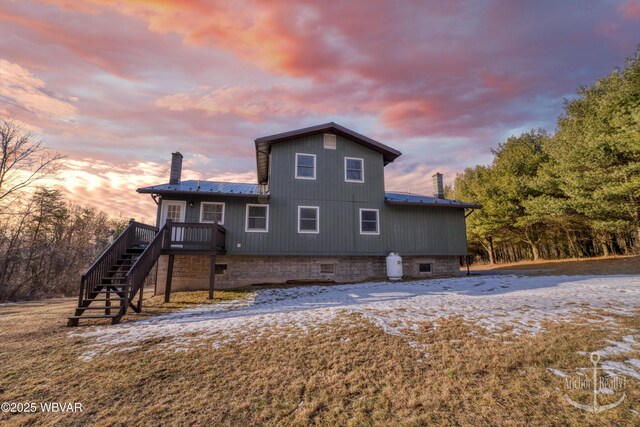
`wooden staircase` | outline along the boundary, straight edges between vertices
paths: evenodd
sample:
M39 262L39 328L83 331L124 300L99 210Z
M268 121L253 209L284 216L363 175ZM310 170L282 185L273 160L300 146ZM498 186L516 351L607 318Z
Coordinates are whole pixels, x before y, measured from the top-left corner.
M80 319L111 319L112 324L117 324L126 313L129 307L138 313L141 308L144 283L145 279L160 255L163 235L162 230L143 224L131 221L128 227L96 261L81 278L80 294L78 304L74 314L68 318L68 326L77 326ZM132 303L137 295L138 299L137 304Z
M95 292L88 293L87 298L82 298L79 302L74 315L69 317L69 326L77 326L79 318L88 319L111 319L112 324L118 323L123 314L120 306L130 302L128 296L130 292L129 285L126 280L126 276L135 262L144 251L144 247L134 247L126 248L125 253L120 256L115 264L110 267L107 271L107 275L102 278L102 286L98 286ZM139 290L140 298L142 298L142 289ZM133 305L134 310L138 311L138 307ZM85 314L86 309L90 311ZM95 312L99 310L104 313Z

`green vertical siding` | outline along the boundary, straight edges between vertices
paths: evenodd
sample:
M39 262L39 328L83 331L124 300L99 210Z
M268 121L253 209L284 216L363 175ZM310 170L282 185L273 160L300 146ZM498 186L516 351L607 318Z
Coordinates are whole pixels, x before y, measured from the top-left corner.
M245 233L245 211L247 203L257 203L255 198L208 196L171 197L171 199L187 201L186 222L198 222L201 201L225 202L225 227L227 231L227 250L229 255L385 255L394 250L403 255L466 255L465 219L463 209L385 205L384 200L384 179L383 160L380 154L339 136L336 150L323 149L323 135L319 134L273 145L271 159L269 233ZM301 234L297 232L297 218L298 206L320 206L320 234ZM316 180L295 180L295 152L316 154ZM360 235L359 208L379 209L380 235ZM344 180L344 157L364 158L365 183L349 183Z

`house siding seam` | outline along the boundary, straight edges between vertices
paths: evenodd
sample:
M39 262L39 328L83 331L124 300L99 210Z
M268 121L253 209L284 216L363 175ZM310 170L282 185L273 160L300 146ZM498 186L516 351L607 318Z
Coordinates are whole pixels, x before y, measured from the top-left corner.
M266 283L281 284L290 281L308 282L313 281L330 281L338 283L346 283L386 279L386 256L349 256L345 257L331 256L217 256L216 265L226 264L228 269L222 274L215 274L215 289L231 289ZM207 290L209 285L210 257L206 256L176 255L174 263L172 286L172 291ZM404 279L409 279L456 275L460 272L459 256L408 256L403 258ZM161 256L158 262L156 294L163 294L166 282L168 256ZM321 274L321 264L334 264L334 274ZM433 270L429 273L419 273L419 263L430 263Z

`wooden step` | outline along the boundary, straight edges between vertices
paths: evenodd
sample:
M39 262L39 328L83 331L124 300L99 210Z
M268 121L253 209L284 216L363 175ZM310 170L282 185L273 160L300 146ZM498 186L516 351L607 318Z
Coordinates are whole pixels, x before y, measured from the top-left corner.
M69 319L89 319L110 318L114 318L119 316L119 312L114 314L104 315L90 315L70 316Z
M117 297L119 298L102 298L86 299L82 302L94 302L98 301L102 302L109 301L125 301L129 299L127 298L123 298Z
M125 288L121 288L123 289L113 290L102 290L94 292L96 294L102 294L111 293L115 294L122 293L127 293L129 289Z
M125 277L116 277L110 276L112 277L102 277L102 280L105 281L121 280Z
M77 307L77 309L82 310L109 310L107 309L114 310L119 310L121 306L118 304L119 305L105 306L92 306L94 305L88 306L81 306Z

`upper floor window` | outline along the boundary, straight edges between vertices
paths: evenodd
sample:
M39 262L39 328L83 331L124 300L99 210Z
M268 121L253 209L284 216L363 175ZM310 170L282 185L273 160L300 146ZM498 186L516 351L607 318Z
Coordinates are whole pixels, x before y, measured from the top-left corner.
M247 204L246 207L246 213L245 232L268 232L269 206L265 205Z
M379 229L379 209L360 209L360 234L365 234L376 235L380 234Z
M298 233L319 233L319 207L311 206L298 206Z
M224 224L224 212L225 204L223 203L202 202L200 209L200 222L205 223L213 223Z
M312 154L296 153L296 172L295 177L298 179L305 179L316 180L316 155Z
M364 160L361 158L355 158L345 157L345 182L353 182L364 183Z

